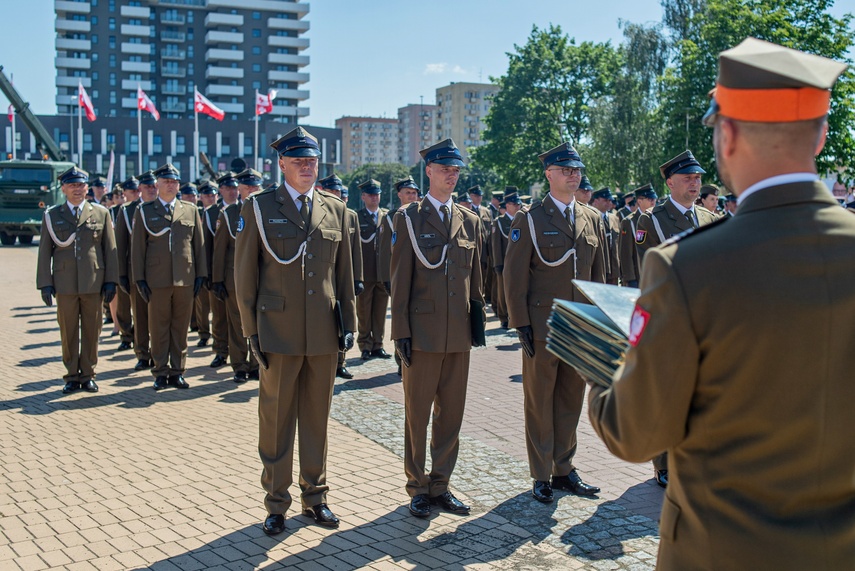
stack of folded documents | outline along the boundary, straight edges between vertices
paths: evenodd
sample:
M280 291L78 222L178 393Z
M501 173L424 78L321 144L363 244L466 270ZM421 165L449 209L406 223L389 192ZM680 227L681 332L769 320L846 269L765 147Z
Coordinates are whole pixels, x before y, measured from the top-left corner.
M639 289L576 280L572 282L594 305L555 299L548 323L547 349L563 361L576 369L582 377L608 388L616 370L623 362L628 345L630 322L637 299L640 293Z

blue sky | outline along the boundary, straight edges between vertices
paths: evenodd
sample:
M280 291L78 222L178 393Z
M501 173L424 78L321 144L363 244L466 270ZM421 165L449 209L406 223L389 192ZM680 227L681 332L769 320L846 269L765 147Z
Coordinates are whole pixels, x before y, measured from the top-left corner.
M595 0L584 2L561 0L467 0L428 2L405 0L310 0L310 48L303 53L311 57L308 107L311 113L305 123L331 127L335 119L344 115L397 117L397 107L420 102L433 103L436 88L454 81L480 82L503 74L507 68L507 52L513 51L514 44L524 44L534 25L542 28L554 23L578 41L621 41L620 19L635 23L659 22L662 12L659 0ZM0 37L0 63L37 114L55 113L53 0L30 0L26 2L8 2L4 10L4 32ZM838 1L833 11L837 15L854 10L853 0Z

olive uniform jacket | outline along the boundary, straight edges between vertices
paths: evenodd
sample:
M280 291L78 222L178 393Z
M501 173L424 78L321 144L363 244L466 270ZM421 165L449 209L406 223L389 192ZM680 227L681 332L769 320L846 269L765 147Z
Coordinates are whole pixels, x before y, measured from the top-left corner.
M48 209L43 217L39 244L37 270L37 288L53 286L57 295L74 295L99 294L104 282L118 284L119 275L115 236L109 211L102 206L85 201L80 206L81 210L77 221L65 201Z
M383 281L379 279L381 262L379 258L379 242L378 238L380 229L389 210L383 208L379 208L377 214L377 222L375 223L372 216L366 208L362 208L357 212L358 220L358 237L360 240L362 250L363 278L366 283Z
M640 270L639 257L636 245L636 235L638 220L642 213L640 209L630 215L622 219L620 225L620 232L618 248L618 252L620 260L620 275L622 284L627 285L632 281L638 281L640 278Z
M492 222L491 239L491 250L493 269L504 265L509 236L512 223L512 219L506 215L501 215Z
M432 353L448 353L471 351L470 299L484 304L480 261L481 239L480 219L470 210L452 204L450 235L441 217L427 197L418 202L411 203L394 215L395 234L393 240L392 258L391 339L411 338L413 350ZM407 217L411 223L412 235L408 228ZM426 267L425 262L430 266L440 264L434 269ZM447 247L445 257L443 262L443 250Z
M173 213L169 217L165 207L158 198L140 205L135 215L132 234L132 255L133 275L135 281L145 280L150 288L183 287L192 287L196 277L208 277L208 272L202 225L198 210L192 203L176 199Z
M140 198L123 205L120 209L115 226L115 233L119 266L119 277L128 277L131 285L135 282L132 271L131 243L132 229L136 211L141 202Z
M492 218L488 208L483 206L482 206L472 210L481 219L482 225L482 242L481 261L482 267L486 265L491 252L491 246Z
M703 228L646 254L629 350L610 390L592 386L588 404L592 424L615 456L635 463L669 450L669 480L661 516L658 570L786 569L839 570L855 566L855 448L852 444L855 421L851 406L855 399L851 352L855 331L855 219L838 205L822 182L801 182L762 189L746 197L732 220Z
M212 251L212 267L211 274L213 283L223 283L229 292L233 292L235 288L235 243L241 208L240 202L236 202L221 209L215 228Z
M563 212L563 205L557 205L548 194L543 200L532 205L528 212L519 211L514 218L507 250L504 261L505 291L510 327L532 326L535 340L545 341L548 330L547 321L555 298L587 303L587 299L570 281L576 279L604 283L606 267L604 232L599 212L574 200L573 205L575 232L572 232ZM555 267L548 265L559 260L572 248L576 251L575 265L572 255L563 263ZM529 219L533 222L535 236L530 232Z
M356 313L349 219L346 206L338 197L320 190L313 190L308 228L304 227L298 209L284 185L277 188L254 193L244 202L241 210L235 247L235 284L244 337L258 334L262 351L295 356L331 355L339 351L339 335L335 315L335 303L340 301L344 331L355 331Z
M211 278L211 273L213 270L214 244L214 240L216 233L217 225L222 209L216 203L206 208L200 209L200 217L203 224L204 230L205 255L207 263L208 273L205 277ZM217 281L212 279L211 281Z
M657 205L648 213L642 214L638 220L636 234L636 243L639 259L643 265L644 254L650 249L657 246L676 235L693 228L692 224L685 215L678 210L669 197L662 205ZM700 227L713 222L717 219L712 212L698 205L693 205Z
M617 284L620 274L620 220L617 214L613 212L608 212L603 223L604 225L607 248L607 254L608 258L606 276L607 283Z
M391 265L392 235L394 232L394 213L388 214L384 218L384 223L378 228L378 281L386 283L391 281Z

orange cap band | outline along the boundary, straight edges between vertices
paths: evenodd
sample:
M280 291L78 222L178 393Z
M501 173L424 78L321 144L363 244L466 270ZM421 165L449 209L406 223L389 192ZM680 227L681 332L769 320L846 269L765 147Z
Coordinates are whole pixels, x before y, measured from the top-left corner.
M733 89L718 84L715 90L715 100L719 107L721 115L737 120L751 122L792 122L819 118L827 114L829 110L831 91L812 87L768 89Z

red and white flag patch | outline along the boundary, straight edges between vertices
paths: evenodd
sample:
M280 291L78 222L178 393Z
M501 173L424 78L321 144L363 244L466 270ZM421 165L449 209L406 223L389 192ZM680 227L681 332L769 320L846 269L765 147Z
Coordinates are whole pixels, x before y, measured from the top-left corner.
M645 330L651 316L649 312L646 311L637 304L631 318L628 340L630 345L634 347L638 345Z
M641 244L645 241L646 237L647 231L640 229L636 231L635 237L636 243Z

